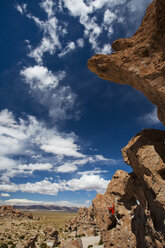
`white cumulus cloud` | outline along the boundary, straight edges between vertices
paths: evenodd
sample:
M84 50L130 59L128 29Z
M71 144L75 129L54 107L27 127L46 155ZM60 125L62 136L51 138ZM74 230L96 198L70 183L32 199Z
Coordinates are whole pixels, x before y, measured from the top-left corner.
M3 197L10 197L10 194L6 193L1 193L0 196Z
M30 89L31 89L30 93L34 96L36 101L40 103L44 108L48 109L49 116L55 121L67 119L69 119L74 116L72 116L71 111L75 102L76 98L76 96L69 86L64 86L60 85L61 79L62 81L65 77L66 73L63 71L59 71L59 72L55 74L50 71L47 67L36 65L36 66L24 68L20 73L27 84L29 84Z
M109 181L106 180L98 175L94 175L90 174L92 175L84 175L80 177L82 178L77 179L73 179L67 182L66 185L66 189L69 190L73 191L80 190L92 191L94 190L98 192L99 193L104 193L108 185Z
M18 191L32 193L37 193L49 195L56 195L60 192L67 191L79 191L83 190L88 191L95 191L99 193L104 193L106 189L109 182L103 178L99 175L89 174L85 174L80 177L81 178L76 178L66 181L67 180L62 180L55 182L53 182L48 180L44 180L33 183L20 184L10 183L11 184L4 183L0 184L0 189L1 191L12 192L16 192Z
M58 85L60 80L62 80L65 76L65 72L63 71L58 72L57 76L50 71L49 71L47 67L37 65L33 67L31 67L25 68L25 69L21 71L21 75L24 76L25 79L28 84L30 84L30 87L33 89L37 89L44 90L48 88L56 88Z

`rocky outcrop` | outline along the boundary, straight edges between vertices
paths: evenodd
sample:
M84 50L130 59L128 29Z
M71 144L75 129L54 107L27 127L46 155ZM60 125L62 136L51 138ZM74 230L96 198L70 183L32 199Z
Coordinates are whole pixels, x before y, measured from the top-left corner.
M165 247L164 237L165 233L165 153L165 131L150 129L146 129L136 135L122 150L124 161L133 168L133 172L129 174L126 172L119 170L113 176L104 195L98 194L93 201L93 206L89 209L93 214L92 224L94 221L99 229L105 248L113 247L124 248L128 247L133 248L161 248ZM112 206L115 202L115 212L117 219L112 215L110 216L106 206Z
M154 0L149 6L146 13L141 25L138 30L133 37L126 39L120 39L112 43L112 48L116 51L110 55L104 55L102 54L93 56L88 62L88 66L91 71L97 74L101 78L121 84L127 84L142 92L151 102L157 106L157 115L161 122L165 125L165 44L165 0Z
M95 235L98 231L98 227L97 229L96 223L94 219L94 215L93 208L91 207L88 208L84 207L79 209L78 216L73 219L68 221L66 225L66 229L70 232L74 232L75 231L77 236L86 235L86 236Z
M159 247L163 248L165 245L164 241L165 227L165 148L165 131L149 129L151 130L144 130L135 136L122 151L124 161L133 167L133 172L129 174L123 171L117 171L113 177L104 195L98 195L93 201L93 210L101 235L105 247L135 247L139 248L144 247ZM110 217L106 207L113 204L115 202L116 211L116 215L120 222L118 224L114 216Z
M5 206L0 206L0 217L4 217L17 218L26 217L24 216L28 217L22 213L22 212L18 210L14 210L12 206L4 205Z

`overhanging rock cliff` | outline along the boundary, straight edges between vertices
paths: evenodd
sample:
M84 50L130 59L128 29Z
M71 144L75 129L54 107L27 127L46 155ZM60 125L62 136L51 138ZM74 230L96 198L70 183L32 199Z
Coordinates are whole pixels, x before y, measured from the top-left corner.
M130 85L136 89L140 91L146 95L151 102L157 106L157 110L158 117L165 126L165 0L154 0L152 4L150 4L148 8L145 16L140 27L133 37L126 39L120 39L112 43L112 48L116 51L110 55L102 55L102 54L93 56L88 62L89 69L103 79L104 79L121 84L126 84Z
M122 154L125 162L133 168L133 172L129 174L120 170L115 173L104 195L98 194L94 200L90 211L92 214L92 221L91 225L98 227L105 247L124 248L128 247L133 248L165 248L165 164L165 131L150 129L146 129L134 136L127 146L122 149ZM144 93L152 103L158 107L158 117L165 126L165 0L154 0L148 8L145 16L140 27L133 37L126 39L120 39L111 44L115 52L110 55L94 55L88 62L89 69L95 73L101 78L121 84L127 84ZM116 218L109 215L107 207L115 202ZM83 231L83 222L81 222L82 226ZM89 215L88 211L85 212Z

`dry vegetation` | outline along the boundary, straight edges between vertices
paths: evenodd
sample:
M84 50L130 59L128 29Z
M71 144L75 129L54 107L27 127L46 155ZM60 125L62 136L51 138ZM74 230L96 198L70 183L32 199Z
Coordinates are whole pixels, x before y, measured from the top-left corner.
M56 230L59 231L59 239L66 239L69 235L65 230L65 224L68 219L72 218L78 214L76 213L54 212L32 212L34 219L29 219L25 217L15 218L3 216L0 217L0 248L23 248L31 238L38 234L38 238L36 243L36 247L46 248L47 247L51 247L54 241L54 237L51 237L51 233ZM25 213L28 214L28 212Z

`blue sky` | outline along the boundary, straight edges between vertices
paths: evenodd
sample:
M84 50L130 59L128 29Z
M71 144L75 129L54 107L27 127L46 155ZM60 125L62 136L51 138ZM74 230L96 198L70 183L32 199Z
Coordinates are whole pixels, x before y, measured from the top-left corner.
M103 193L116 170L120 169L130 172L131 168L124 164L122 160L121 150L135 134L144 128L163 128L156 116L156 108L139 92L128 86L122 86L102 80L87 69L87 60L97 53L112 54L111 44L116 38L128 37L134 34L140 24L150 0L93 0L28 0L22 1L0 0L1 13L0 18L1 25L0 52L0 146L0 184L1 204L52 204L74 206L89 205L98 192Z

